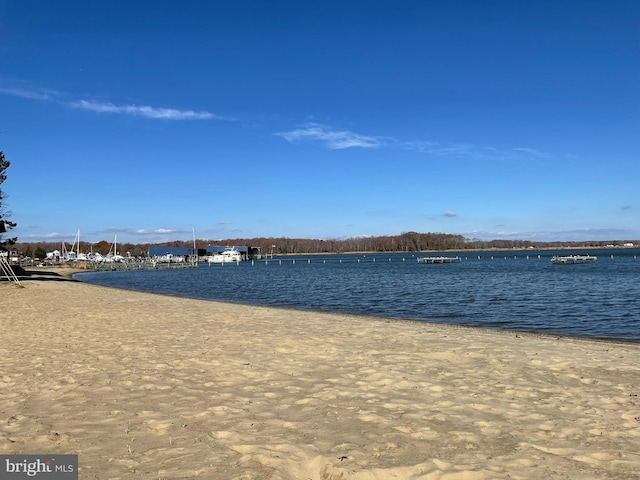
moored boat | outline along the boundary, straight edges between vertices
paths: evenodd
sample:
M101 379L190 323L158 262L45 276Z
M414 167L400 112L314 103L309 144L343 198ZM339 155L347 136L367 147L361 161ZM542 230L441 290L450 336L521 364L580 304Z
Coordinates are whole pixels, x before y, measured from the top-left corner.
M208 257L208 262L213 263L236 263L242 261L242 256L240 252L234 247L227 247L223 252L217 253Z

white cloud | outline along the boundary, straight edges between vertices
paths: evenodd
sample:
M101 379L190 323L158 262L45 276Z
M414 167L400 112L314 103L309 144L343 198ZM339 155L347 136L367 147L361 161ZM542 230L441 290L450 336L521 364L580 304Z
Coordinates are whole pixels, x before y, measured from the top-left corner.
M480 150L477 146L465 144L453 144L443 145L436 142L414 142L404 142L405 148L419 152L440 156L478 156Z
M100 113L107 113L136 116L153 119L170 120L208 120L212 119L221 120L231 120L233 119L220 116L207 111L182 110L170 108L162 108L150 106L126 105L118 105L108 102L100 102L92 100L81 100L69 101L62 99L69 96L63 95L58 92L41 90L36 88L27 88L11 86L0 86L0 94L4 94L34 100L49 101L57 103L64 106Z
M558 231L479 231L476 230L459 233L467 238L478 238L482 240L526 240L546 242L553 241L596 241L637 238L638 232L629 229L609 228L587 228L581 229Z
M513 152L531 155L536 156L541 156L545 157L548 155L538 150L533 148L523 147L517 147L511 149Z
M184 231L170 228L161 227L153 230L142 229L120 228L111 228L107 229L105 233L120 233L128 235L144 236L160 234L185 233Z
M403 149L409 150L422 153L427 153L438 146L438 143L434 142L426 141L407 141L399 144Z
M179 120L203 120L221 118L209 112L204 111L198 112L190 110L180 110L168 108L160 108L148 106L126 105L118 106L111 103L102 103L94 101L80 100L70 104L72 107L101 113L111 113L138 116L154 119Z
M100 232L93 232L92 237L104 238L109 235L113 235L117 233L118 243L159 243L177 240L185 240L191 237L191 231L181 229L165 227L159 227L154 229L114 228L110 228Z
M512 148L504 150L500 150L492 146L460 143L446 143L419 141L398 142L398 144L404 149L426 154L442 157L446 157L465 158L475 160L500 161L517 161L528 158L550 158L551 156L538 150L531 148Z
M67 238L71 236L71 234L64 234L56 232L50 232L52 233L44 234L43 236L44 238L53 239L58 239Z
M330 127L315 123L311 123L301 128L286 132L280 132L275 134L284 138L291 143L301 140L313 140L325 142L328 147L332 149L342 149L355 147L368 148L378 148L382 146L384 142L380 137L362 135L346 130L335 131Z
M391 148L408 150L423 154L439 157L465 159L480 161L520 161L530 158L550 158L551 156L533 148L519 147L500 150L492 146L485 145L417 140L404 141L392 137L364 135L347 130L337 130L329 126L312 122L294 130L274 133L291 143L302 141L317 141L322 142L330 149L342 149L354 147L369 148Z
M29 90L18 88L0 88L0 93L1 93L18 97L37 100L54 100L50 93L41 92L37 92Z

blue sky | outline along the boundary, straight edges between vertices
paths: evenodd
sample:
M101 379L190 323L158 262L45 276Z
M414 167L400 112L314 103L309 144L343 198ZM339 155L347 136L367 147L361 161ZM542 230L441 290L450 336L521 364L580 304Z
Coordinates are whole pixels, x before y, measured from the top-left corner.
M208 239L260 237L340 238L367 235L394 235L409 231L453 233L480 239L584 240L640 239L640 1L427 1L137 1L133 2L0 0L0 148L12 163L3 187L19 241L72 240L79 228L83 241L113 240L141 243L196 237Z

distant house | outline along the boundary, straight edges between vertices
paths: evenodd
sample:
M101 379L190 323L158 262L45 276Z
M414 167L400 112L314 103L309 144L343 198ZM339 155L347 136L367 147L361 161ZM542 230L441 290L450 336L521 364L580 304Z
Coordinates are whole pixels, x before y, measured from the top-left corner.
M20 261L20 256L17 250L13 250L9 251L0 251L0 256L3 256L9 264L14 265L19 263Z

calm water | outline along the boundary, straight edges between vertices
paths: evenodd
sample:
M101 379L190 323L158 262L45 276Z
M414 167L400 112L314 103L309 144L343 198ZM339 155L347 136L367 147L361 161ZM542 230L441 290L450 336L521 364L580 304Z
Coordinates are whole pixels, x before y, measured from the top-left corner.
M341 255L285 257L223 266L202 264L196 269L183 269L89 273L76 275L78 279L86 282L129 289L196 298L309 310L345 313L563 335L640 341L640 249L595 250L572 252L462 252L460 263L428 265L416 263L417 256L436 256L440 254L393 254ZM558 253L564 255L572 253L598 255L597 263L569 265L551 265L550 257Z

